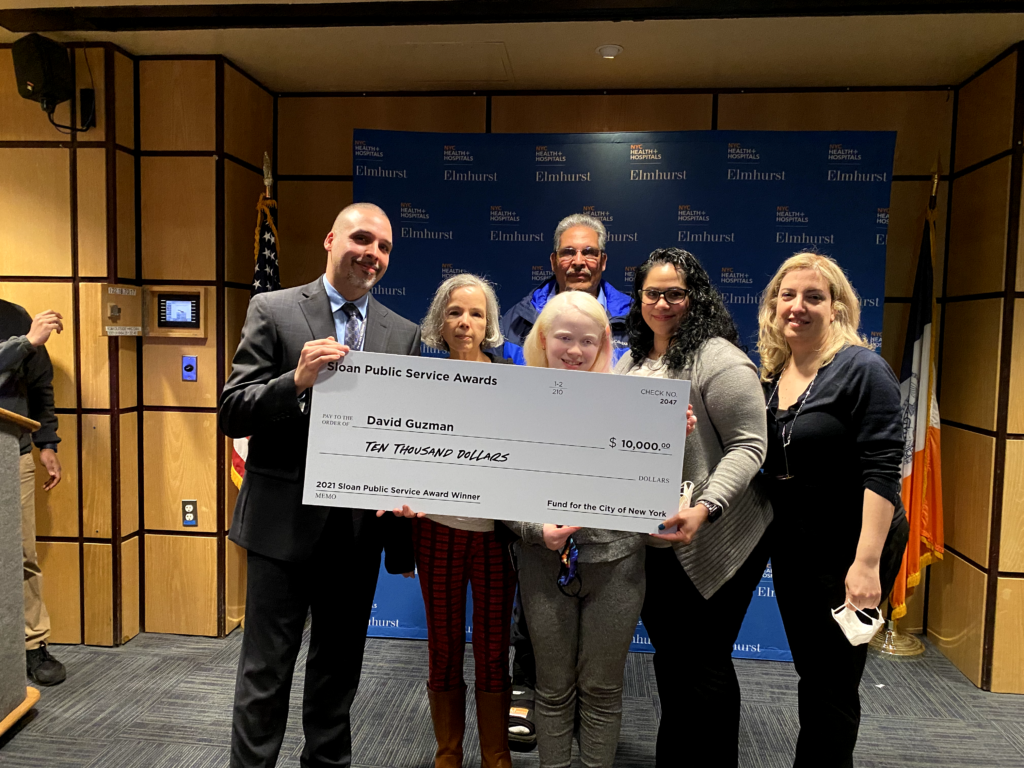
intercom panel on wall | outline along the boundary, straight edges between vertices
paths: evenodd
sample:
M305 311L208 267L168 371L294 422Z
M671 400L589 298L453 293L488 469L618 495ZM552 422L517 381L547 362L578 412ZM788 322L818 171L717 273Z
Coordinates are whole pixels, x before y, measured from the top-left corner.
M100 324L102 336L143 336L143 288L135 286L109 284L103 283L100 287L101 298L100 302L101 312Z
M201 286L146 286L145 291L145 313L146 323L144 335L154 337L207 338L206 321L208 298L208 288Z

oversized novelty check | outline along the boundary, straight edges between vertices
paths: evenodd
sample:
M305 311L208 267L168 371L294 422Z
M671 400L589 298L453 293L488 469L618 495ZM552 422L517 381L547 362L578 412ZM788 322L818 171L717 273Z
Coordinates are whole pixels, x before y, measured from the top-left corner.
M351 351L341 362L328 364L313 388L303 503L367 509L392 509L406 502L413 510L432 514L571 525L654 533L659 522L677 512L690 382Z

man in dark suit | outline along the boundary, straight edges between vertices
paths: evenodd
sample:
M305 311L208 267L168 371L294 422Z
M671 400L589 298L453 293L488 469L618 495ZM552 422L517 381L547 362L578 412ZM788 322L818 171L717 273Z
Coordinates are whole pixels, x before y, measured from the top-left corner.
M419 327L381 306L368 292L387 271L392 243L392 229L386 214L374 204L354 204L341 211L325 240L326 274L306 286L257 295L251 299L231 373L220 398L218 424L229 437L250 436L244 481L237 500L229 538L248 551L246 620L235 693L231 768L270 768L276 764L285 729L294 666L308 609L313 616L303 698L304 750L300 760L303 768L332 768L351 765L350 709L359 679L365 639L383 547L387 572L412 576L414 565L409 521L389 515L378 518L374 511L303 506L301 499L308 432L310 391L323 365L342 359L349 349L415 355L420 349Z

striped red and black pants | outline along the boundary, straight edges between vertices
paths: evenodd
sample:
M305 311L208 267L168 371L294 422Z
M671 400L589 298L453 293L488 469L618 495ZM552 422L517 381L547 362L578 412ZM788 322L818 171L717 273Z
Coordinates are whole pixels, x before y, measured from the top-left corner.
M459 530L423 518L412 521L416 561L428 622L429 689L438 692L454 690L463 684L463 661L465 646L467 585L472 584L473 608L473 649L476 672L476 688L485 692L502 692L509 686L509 642L511 614L517 579L507 547L498 541L494 533Z

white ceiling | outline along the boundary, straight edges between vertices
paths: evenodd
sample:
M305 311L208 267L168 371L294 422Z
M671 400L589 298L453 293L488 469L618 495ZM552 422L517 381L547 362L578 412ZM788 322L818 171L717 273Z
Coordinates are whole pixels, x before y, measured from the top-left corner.
M280 91L359 91L455 89L590 89L938 85L958 83L1015 42L1024 39L1024 14L936 15L554 23L300 29L251 29L106 33L51 33L56 40L109 40L136 54L223 54L272 89ZM622 45L625 51L616 60L602 60L594 50L605 42ZM45 0L0 0L5 5L45 4ZM0 28L0 42L10 42L20 36ZM111 4L112 0L77 0L78 4Z

